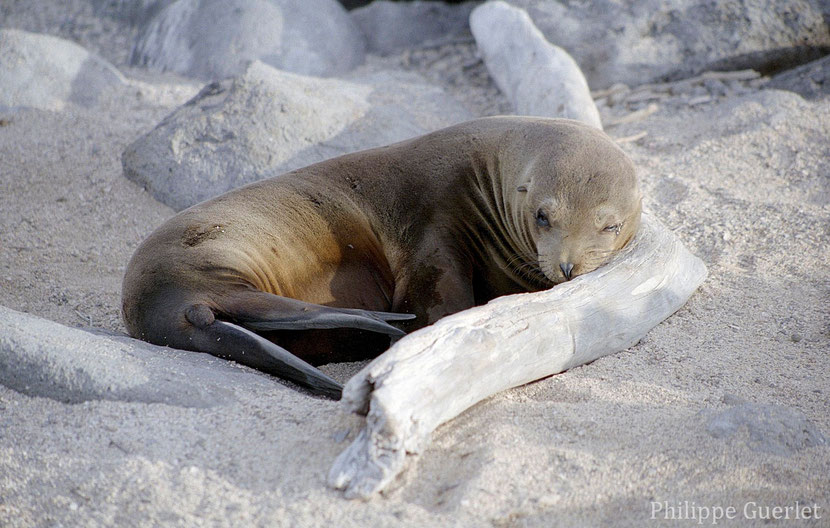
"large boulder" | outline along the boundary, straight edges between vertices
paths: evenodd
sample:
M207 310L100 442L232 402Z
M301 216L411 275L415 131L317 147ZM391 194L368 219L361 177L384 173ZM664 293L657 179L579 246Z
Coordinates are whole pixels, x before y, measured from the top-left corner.
M453 5L441 2L417 0L409 2L400 2L384 0L377 0L369 4L351 11L350 15L364 34L367 41L368 51L384 55L396 53L402 50L417 47L426 43L439 44L469 34L468 17L475 5L472 1Z
M150 19L162 9L176 0L91 0L96 15L105 16L125 22L131 26L137 26L146 24Z
M822 0L792 0L784 2L770 2L766 0L734 0L723 2L712 0L637 0L622 2L615 0L596 0L588 2L573 2L542 0L509 0L511 4L525 8L548 40L570 52L582 68L592 88L602 88L618 82L634 85L659 80L687 77L708 69L755 69L764 73L787 66L806 62L830 51L829 4Z
M830 95L830 54L820 59L787 71L773 77L768 86L774 88L796 92L808 99L820 99Z
M0 29L0 108L30 107L48 110L61 110L68 102L90 107L94 105L103 91L110 86L124 84L124 78L112 65L78 45L60 38L12 29Z
M253 62L242 76L210 84L193 99L169 116L153 130L130 145L123 155L124 173L128 178L145 187L159 200L179 210L247 183L345 153L395 142L471 118L471 114L438 88L426 84L415 74L381 71L343 80L308 77L277 70L260 62Z
M327 76L347 72L364 60L365 43L362 35L344 9L334 0L178 0L163 9L144 26L132 54L131 63L159 71L171 71L205 80L214 80L240 74L251 60L259 59L277 68L302 74Z

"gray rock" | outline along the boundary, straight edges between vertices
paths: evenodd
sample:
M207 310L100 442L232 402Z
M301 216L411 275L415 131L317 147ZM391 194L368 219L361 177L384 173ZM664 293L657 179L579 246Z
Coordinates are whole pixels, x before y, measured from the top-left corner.
M48 110L60 110L69 102L89 107L94 105L101 94L108 87L125 83L124 78L112 65L100 58L91 54L81 46L60 38L11 29L0 29L0 108L30 107Z
M247 183L352 151L388 144L471 118L470 114L438 88L424 84L418 75L395 72L381 72L342 80L307 77L277 70L255 61L242 76L208 85L200 94L169 116L153 130L130 145L123 156L124 173L128 178L145 187L159 200L179 210Z
M782 73L772 78L767 86L771 88L793 91L808 99L820 99L830 94L830 54L820 59Z
M94 400L113 400L158 403L190 407L207 407L226 403L234 399L230 388L235 383L274 383L273 379L203 354L175 350L156 346L123 336L118 337L102 335L70 327L0 306L0 383L26 395L51 398L62 402L75 403Z
M626 2L611 0L596 0L588 2L573 2L542 0L510 0L511 4L525 8L549 41L569 51L581 66L592 88L605 88L619 81L633 86L664 79L672 80L686 77L708 70L727 70L751 68L764 73L790 65L800 64L825 54L830 48L830 27L827 23L828 3L822 0L792 0L784 2L769 2L765 0L637 0Z
M470 26L488 70L501 90L511 102L518 114L576 119L602 130L600 115L592 98L587 82L579 67L566 51L549 43L537 28L524 10L509 5L502 1L492 1L475 8L470 17Z
M469 35L468 18L475 4L471 2L450 5L442 2L416 0L411 2L396 2L384 0L377 0L368 5L351 11L350 15L367 39L368 51L383 55L395 53L408 48L414 48L426 43L438 44Z
M349 71L364 60L365 43L362 35L344 9L334 0L179 0L162 9L142 30L131 57L131 63L159 71L171 71L205 80L221 79L242 73L249 62L258 59L280 69L303 74L328 76Z
M156 14L175 0L92 0L92 5L97 15L101 16L105 16L125 22L132 26L137 26L145 24Z
M712 415L708 418L706 428L710 435L716 438L729 438L745 428L748 433L748 445L752 450L781 455L788 455L803 448L828 444L822 433L799 412L788 407L764 404L744 403Z

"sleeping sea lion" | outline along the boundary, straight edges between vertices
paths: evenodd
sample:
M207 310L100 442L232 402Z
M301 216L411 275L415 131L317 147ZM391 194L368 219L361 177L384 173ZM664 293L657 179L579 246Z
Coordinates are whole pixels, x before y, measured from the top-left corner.
M164 223L139 246L128 265L123 284L122 312L130 335L157 344L214 354L295 382L319 394L339 399L341 386L310 364L372 358L389 346L389 338L428 325L442 317L503 295L544 289L598 268L633 237L639 225L641 198L632 162L605 133L573 120L518 117L495 117L474 120L392 145L337 157L238 189L185 210Z

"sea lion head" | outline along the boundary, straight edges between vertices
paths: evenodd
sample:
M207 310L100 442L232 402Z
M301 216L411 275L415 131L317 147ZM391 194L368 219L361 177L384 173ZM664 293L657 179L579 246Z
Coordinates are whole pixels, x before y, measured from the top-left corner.
M517 192L523 196L523 210L527 231L535 243L539 267L547 279L557 284L594 270L607 261L631 240L639 227L642 197L637 181L634 165L625 153L604 132L573 122L563 121L525 175L525 182L518 185Z

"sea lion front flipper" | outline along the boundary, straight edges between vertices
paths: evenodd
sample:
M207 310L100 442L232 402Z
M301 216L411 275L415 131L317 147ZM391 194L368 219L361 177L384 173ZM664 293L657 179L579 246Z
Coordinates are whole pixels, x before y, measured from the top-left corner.
M208 324L201 325L193 324L196 328L192 338L192 343L199 350L224 359L229 359L275 376L292 381L316 393L339 401L343 386L318 369L295 356L285 349L247 329L229 322L218 320L214 320Z
M257 291L247 292L236 299L225 311L247 329L259 331L352 328L366 330L396 336L406 335L404 331L389 324L388 321L404 321L413 319L416 315L357 309L329 307L305 302L294 299Z
M404 331L387 323L386 321L396 321L409 320L415 317L414 315L351 309L332 308L320 306L315 310L304 313L267 320L255 321L245 321L241 323L247 328L258 331L279 330L293 330L316 329L351 328L366 330L396 336L406 335Z

